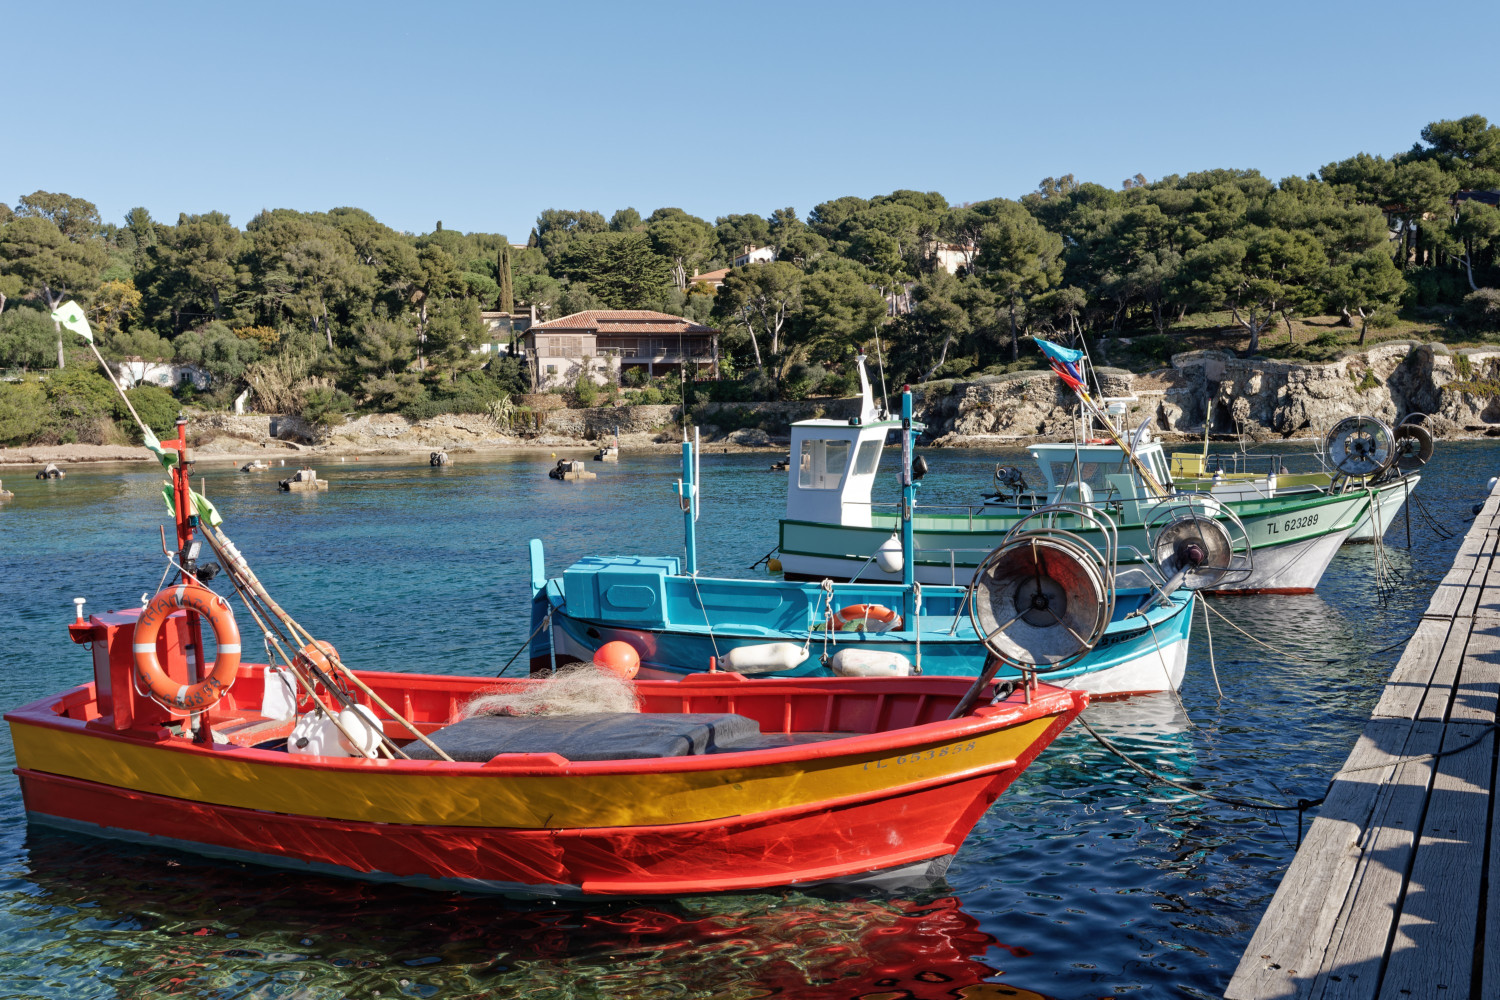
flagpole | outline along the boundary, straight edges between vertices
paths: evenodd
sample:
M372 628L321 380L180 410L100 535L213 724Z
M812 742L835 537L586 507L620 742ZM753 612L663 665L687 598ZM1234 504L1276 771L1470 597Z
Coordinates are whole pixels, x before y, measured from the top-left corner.
M94 342L89 340L90 347L101 365L104 369L107 376L132 416L144 431L146 426L135 410L133 406L106 363Z
M96 357L110 382L142 432L148 450L155 439L155 435L140 417L123 389L103 358L94 340L93 333L81 308L74 301L70 300L54 310L51 317L59 330L64 326L83 337ZM59 314L65 309L70 307L78 310L79 316L68 317L68 322L64 323ZM62 368L61 339L59 345L59 368ZM82 330L75 326L75 322L82 325Z

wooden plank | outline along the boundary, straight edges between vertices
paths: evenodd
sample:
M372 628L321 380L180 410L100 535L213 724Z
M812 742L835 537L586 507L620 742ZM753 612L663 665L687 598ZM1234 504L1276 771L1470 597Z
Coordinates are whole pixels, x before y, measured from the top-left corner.
M1452 619L1422 619L1396 665L1372 714L1374 717L1415 718L1419 710L1453 623Z
M1489 818L1494 735L1486 726L1451 724L1446 727L1443 749L1452 750L1483 736L1476 747L1440 759L1396 930L1381 987L1380 997L1404 1000L1414 997L1470 997L1475 950L1479 940L1478 915Z
M1470 632L1448 719L1453 722L1493 723L1497 718L1497 705L1500 701L1500 621L1475 619Z
M1257 1000L1264 997L1308 997L1325 955L1343 904L1356 875L1363 855L1360 844L1386 781L1393 775L1394 767L1349 770L1384 764L1402 756L1414 723L1400 719L1371 719L1344 765L1348 773L1337 778L1245 951L1225 994L1227 1000Z
M1480 997L1500 995L1500 796L1496 796L1492 785L1490 808L1490 840L1488 852L1488 887L1485 925L1481 940L1483 958L1480 983L1474 984L1473 994Z
M1365 829L1360 860L1352 888L1344 900L1311 995L1322 1000L1370 1000L1377 995L1381 973L1423 821L1434 768L1433 759L1407 762L1395 768L1391 781L1381 789L1382 805ZM1445 727L1440 723L1416 722L1402 750L1402 756L1420 756L1440 749Z
M1454 691L1463 657L1473 625L1472 619L1455 618L1443 648L1435 663L1432 676L1417 713L1417 718L1439 721L1446 720L1453 698Z
M1493 543L1486 530L1473 526L1461 542L1450 569L1437 586L1425 614L1436 617L1448 617L1458 613L1459 601L1486 553L1492 549Z
M1495 558L1492 547L1489 563L1485 568L1480 581L1476 572L1476 580L1471 581L1471 586L1480 585L1481 592L1473 613L1477 616L1492 618L1500 618L1500 558ZM1489 528L1489 536L1492 540L1500 537L1500 533Z
M1455 617L1472 617L1476 611L1483 591L1483 580L1492 560L1489 550L1493 544L1493 535L1486 535L1486 551L1476 558L1470 579L1459 596L1459 600L1454 612Z

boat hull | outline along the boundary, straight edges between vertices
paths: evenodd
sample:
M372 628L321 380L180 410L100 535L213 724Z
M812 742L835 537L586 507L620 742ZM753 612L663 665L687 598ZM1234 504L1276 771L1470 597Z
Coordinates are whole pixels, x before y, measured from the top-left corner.
M1249 501L1235 505L1253 551L1253 571L1246 577L1217 590L1221 593L1309 592L1315 589L1329 561L1298 558L1309 542L1336 537L1340 545L1365 514L1371 500L1365 493ZM850 579L889 582L899 579L898 574L884 572L868 557L889 537L894 525L878 519L869 527L783 520L781 524L781 563L788 579ZM1002 542L1015 518L1001 515L985 515L968 518L917 518L914 575L923 584L966 584L982 558ZM1123 576L1150 548L1146 530L1141 523L1119 525L1120 569ZM1084 527L1076 532L1101 550L1105 549L1101 531Z
M1219 480L1208 478L1179 480L1175 483L1181 488L1206 491L1216 498L1230 502L1251 499L1264 499L1316 494L1330 487L1334 478L1325 472L1299 475L1281 475L1274 478L1232 475ZM1375 525L1382 537L1420 481L1419 473L1411 472L1395 480L1373 487L1376 497L1375 502L1346 537L1344 542L1370 542L1376 538ZM1355 484L1354 491L1366 488Z
M924 676L977 676L989 656L966 618L961 618L953 635L947 634L951 618L928 617L919 643L913 632L859 633L797 632L736 634L733 629L652 629L573 617L563 604L552 608L555 625L553 640L558 654L566 659L590 660L598 647L610 641L624 641L641 653L643 676L675 678L708 670L712 659L722 659L731 649L777 641L808 645L809 656L796 673L824 675L823 658L849 648L899 654L920 667ZM1050 685L1100 696L1120 696L1179 689L1183 680L1194 598L1180 595L1167 606L1148 613L1150 617L1114 623L1098 646L1079 663L1039 675ZM999 678L1019 681L1021 674L1012 667L1001 667Z
M723 675L669 684L643 682L658 711L736 711L758 718L771 734L776 715L804 726L813 715L835 732L885 719L892 728L825 742L691 757L575 762L550 754L509 754L480 763L303 757L256 747L219 744L200 746L162 730L148 737L118 734L57 709L90 704L92 684L8 714L28 817L34 823L218 857L375 880L543 896L677 894L878 878L950 858L983 812L1086 703L1082 695L1043 687L1028 706L1019 695L954 722L942 721L968 684L959 678L757 681ZM489 682L469 678L468 697ZM446 709L451 691L430 700Z
M1380 490L1373 510L1356 527L1345 541L1351 542L1372 542L1383 536L1397 517L1420 481L1420 475L1408 474L1399 484Z

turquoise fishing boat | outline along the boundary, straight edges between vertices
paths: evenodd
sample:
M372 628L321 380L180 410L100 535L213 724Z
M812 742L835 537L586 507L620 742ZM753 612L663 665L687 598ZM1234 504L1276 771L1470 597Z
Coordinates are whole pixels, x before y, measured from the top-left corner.
M697 473L694 444L683 441L683 477L676 487L685 522L685 557L587 557L549 579L541 541L530 541L534 668L569 660L589 660L604 643L624 641L640 654L642 677L675 677L715 669L767 676L977 675L995 659L995 641L1007 640L998 676L1015 682L1031 674L1052 685L1106 697L1177 689L1183 680L1195 594L1165 580L1172 573L1133 571L1128 587L1115 578L1116 546L1078 543L1075 528L1084 523L1112 539L1113 527L1082 509L1046 512L997 545L1011 559L978 585L922 585L913 575L913 525L908 513L893 560L905 566L901 583L731 579L700 576L696 570ZM912 462L912 438L922 427L911 418L911 393L904 392L901 419L873 419L882 434L894 428L903 440L902 483L907 512L911 510L923 464ZM1013 602L1016 613L993 610L995 603ZM1215 549L1228 561L1232 546L1225 540Z

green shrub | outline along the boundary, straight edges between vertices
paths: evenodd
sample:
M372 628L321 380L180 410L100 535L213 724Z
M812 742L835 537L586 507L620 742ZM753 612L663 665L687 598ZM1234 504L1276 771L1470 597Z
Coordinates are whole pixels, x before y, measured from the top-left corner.
M54 416L42 387L33 381L11 383L0 381L0 444L25 444L31 442L53 423Z
M1476 332L1493 332L1500 329L1500 289L1490 288L1480 288L1464 297L1460 314L1463 322L1470 329Z
M353 409L353 401L347 394L330 385L316 385L308 388L303 394L300 416L309 423L323 427L336 426L344 422L344 415Z
M381 412L404 412L409 407L420 405L428 401L428 393L414 372L402 372L395 374L376 376L366 376L360 384L360 390L372 407Z
M57 335L54 324L44 313L29 308L12 308L0 315L0 367L19 367L23 368L42 367L55 364Z
M798 362L790 366L782 385L782 397L788 400L803 400L816 391L826 377L826 370L819 365L810 365Z
M594 406L600 394L598 386L585 368L580 372L572 393L573 399L577 406L587 408Z
M856 395L859 391L858 373L854 369L842 373L830 374L824 379L820 387L822 393L835 398L843 398Z
M169 392L156 386L142 385L125 392L140 419L159 435L175 436L175 419L181 408L178 400ZM116 398L113 405L114 414L119 419L128 423L131 429L131 436L138 439L139 432L123 403Z
M530 391L530 380L524 362L519 358L506 355L494 357L486 367L485 372L498 390L508 395L521 395Z
M49 371L43 384L47 397L59 415L64 417L75 416L92 419L113 414L119 396L107 378L94 371L77 368Z

